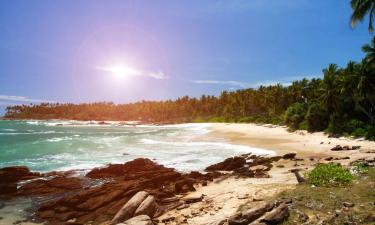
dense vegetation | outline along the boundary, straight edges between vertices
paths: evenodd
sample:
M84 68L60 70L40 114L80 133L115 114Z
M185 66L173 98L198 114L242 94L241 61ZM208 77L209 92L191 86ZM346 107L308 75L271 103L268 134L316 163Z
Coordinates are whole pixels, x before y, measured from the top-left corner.
M55 103L44 103L36 105L25 105L7 106L5 118L14 119L63 119L86 120L137 120L145 122L201 122L205 121L216 122L254 122L280 124L286 124L292 129L306 129L310 131L326 131L339 134L348 134L370 138L375 138L375 36L371 43L362 47L366 55L362 62L349 62L346 67L340 68L333 63L323 70L324 79L306 79L295 81L290 86L284 86L280 84L239 90L231 92L225 91L219 96L208 96L204 95L199 98L191 98L187 96L175 100L159 101L145 101L128 104L115 104L108 102L103 102L87 104Z

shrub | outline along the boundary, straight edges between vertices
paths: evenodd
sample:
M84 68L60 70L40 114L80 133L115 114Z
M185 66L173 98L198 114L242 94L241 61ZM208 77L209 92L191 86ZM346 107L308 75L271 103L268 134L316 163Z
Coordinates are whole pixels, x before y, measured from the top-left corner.
M348 184L352 181L353 177L351 173L340 165L338 164L330 163L328 164L321 164L315 167L311 172L307 173L308 181L311 184L318 186L328 187L335 186L344 186Z
M309 107L305 118L307 123L307 130L311 132L316 131L321 131L327 128L328 122L328 118L326 109L320 104L316 103L312 103Z
M299 124L303 121L307 110L306 109L306 104L302 103L293 103L286 111L284 117L285 122L289 127L293 129L297 129L299 128Z

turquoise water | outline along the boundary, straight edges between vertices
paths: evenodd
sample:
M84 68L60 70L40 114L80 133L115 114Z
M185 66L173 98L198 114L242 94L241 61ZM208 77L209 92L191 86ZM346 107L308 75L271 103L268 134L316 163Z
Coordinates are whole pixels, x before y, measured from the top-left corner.
M259 154L273 153L266 150L231 144L225 140L209 137L210 124L189 124L158 126L126 126L116 123L102 125L92 122L62 121L0 121L0 167L19 165L25 165L36 171L46 172L54 170L87 169L111 163L122 163L140 157L152 158L159 163L176 168L181 171L202 170L207 166L220 161L230 156L251 152Z

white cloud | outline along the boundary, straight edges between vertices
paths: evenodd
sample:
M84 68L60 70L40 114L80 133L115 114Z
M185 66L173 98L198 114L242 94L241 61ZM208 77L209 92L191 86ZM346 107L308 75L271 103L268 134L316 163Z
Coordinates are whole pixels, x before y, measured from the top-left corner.
M237 81L229 80L231 81L214 80L193 80L190 82L198 84L219 84L233 86L237 86L243 88L252 86L249 83Z
M146 74L146 75L155 79L166 79L168 78L163 72L159 71L157 72L153 72Z
M115 65L117 66L107 67L98 67L97 69L113 74L113 75L118 77L131 76L143 76L161 80L162 79L167 79L168 77L161 71L142 71L135 68L130 67L122 65Z
M267 86L280 84L284 86L288 86L292 84L293 81L297 80L301 80L304 78L309 79L322 77L320 76L314 76L309 75L305 76L291 76L277 80L267 80L256 82L251 83L249 82L237 81L231 80L227 81L223 80L194 80L190 81L193 83L200 84L208 84L225 85L234 87L247 88L256 88L262 85L263 86Z
M12 102L26 102L30 103L33 102L37 103L48 102L54 102L56 101L47 100L37 99L33 99L22 96L3 95L0 95L0 100Z

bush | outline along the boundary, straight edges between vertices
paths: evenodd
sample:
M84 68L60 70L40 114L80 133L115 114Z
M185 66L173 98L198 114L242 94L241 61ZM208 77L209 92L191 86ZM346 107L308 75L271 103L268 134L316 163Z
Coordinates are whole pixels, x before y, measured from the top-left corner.
M302 103L293 103L286 111L284 117L285 124L289 126L290 128L294 129L298 129L301 122L303 122L307 110L306 109L306 104Z
M309 107L305 118L307 123L307 130L311 132L317 131L321 131L327 128L328 122L328 118L326 109L320 104L316 103L312 103Z
M308 181L311 184L318 186L328 187L335 186L344 186L352 182L353 177L351 173L340 165L338 164L330 163L328 164L321 164L315 167L311 172L307 173Z

